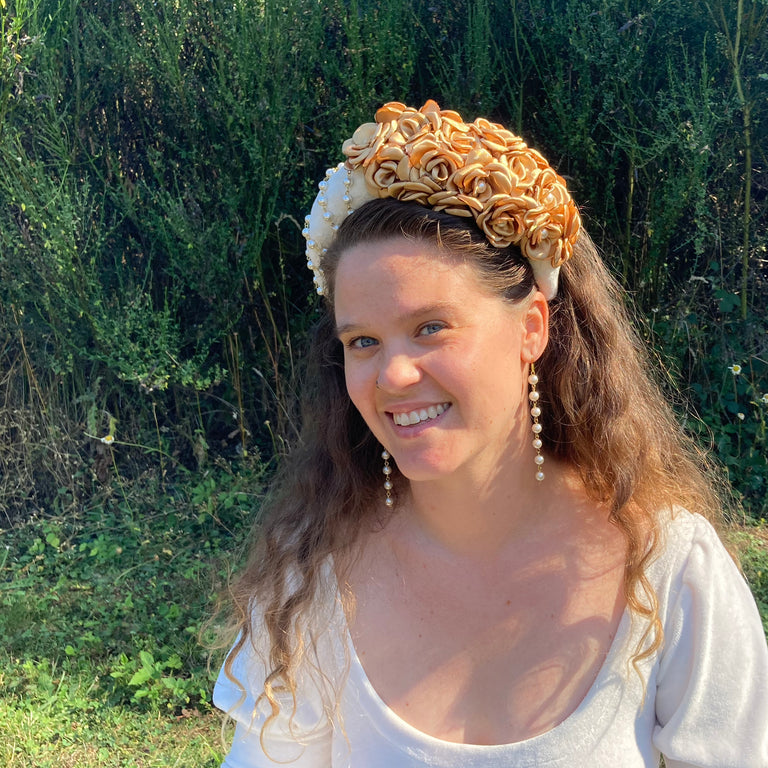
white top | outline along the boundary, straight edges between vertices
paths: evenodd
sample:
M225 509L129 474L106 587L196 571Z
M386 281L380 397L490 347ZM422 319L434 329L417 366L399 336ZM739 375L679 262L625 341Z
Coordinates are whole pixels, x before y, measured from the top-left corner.
M265 734L266 756L259 741L265 710L261 705L254 714L254 701L263 688L264 666L254 653L242 652L235 661L235 674L246 686L246 696L221 673L214 689L214 702L238 723L231 751L223 763L223 768L267 768L287 761L301 768L469 768L561 766L571 768L647 768L658 766L661 752L668 768L768 768L768 649L755 603L746 583L706 519L681 511L669 524L665 549L647 572L657 593L664 630L663 648L640 666L648 687L645 699L640 679L628 661L641 629L626 610L604 663L591 688L575 712L550 731L525 741L495 746L460 744L439 740L414 729L385 705L370 683L355 652L337 599L329 613L330 625L317 638L317 664L327 676L324 683L309 671L302 676L292 731L289 723L290 703ZM324 709L323 700L333 705L332 687L341 688L338 711Z

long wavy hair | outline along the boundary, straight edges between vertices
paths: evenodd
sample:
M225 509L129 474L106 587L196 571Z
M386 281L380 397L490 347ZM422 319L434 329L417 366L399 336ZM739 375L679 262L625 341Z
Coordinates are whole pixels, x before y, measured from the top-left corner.
M283 462L263 510L262 521L246 566L229 587L232 611L229 629L238 639L224 667L231 680L234 656L248 644L270 648L265 662L268 672L261 698L269 702L273 719L280 710L279 695L296 693L295 674L305 649L306 624L329 556L342 565L362 533L387 522L381 495L381 448L350 400L345 387L342 345L335 335L333 288L337 261L346 250L358 244L402 236L475 262L482 279L508 301L519 301L536 289L531 268L516 247L494 249L472 221L433 211L417 204L375 199L346 218L323 262L328 287L323 313L314 330L309 349L303 395L301 442ZM717 522L721 507L706 457L684 433L652 374L648 354L634 327L625 303L625 295L607 269L591 239L582 230L571 259L561 267L558 295L550 302L550 339L536 367L540 380L544 450L576 469L589 496L610 510L610 518L627 540L623 591L630 611L643 620L644 633L632 659L634 664L658 650L663 638L656 597L645 572L661 544L660 511L680 506ZM256 603L268 638L255 638L251 617ZM395 494L405 480L395 474Z

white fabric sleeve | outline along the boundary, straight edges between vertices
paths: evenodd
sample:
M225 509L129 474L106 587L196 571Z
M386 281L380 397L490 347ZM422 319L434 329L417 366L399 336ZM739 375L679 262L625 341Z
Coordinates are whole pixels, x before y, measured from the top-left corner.
M664 756L667 768L768 768L768 649L756 605L747 584L710 525L703 518L696 516L689 551L671 588L665 616L665 637L657 675L655 744Z
M215 685L213 696L214 704L229 715L236 722L236 730L230 751L222 764L222 768L273 768L280 763L299 768L328 768L331 763L332 732L319 689L306 679L297 681L296 711L292 713L293 703L289 694L280 698L281 711L265 732L263 748L261 741L261 729L271 711L267 702L263 701L256 705L256 701L261 693L266 675L266 665L261 657L248 642L233 661L233 673L245 691L228 678L222 668Z

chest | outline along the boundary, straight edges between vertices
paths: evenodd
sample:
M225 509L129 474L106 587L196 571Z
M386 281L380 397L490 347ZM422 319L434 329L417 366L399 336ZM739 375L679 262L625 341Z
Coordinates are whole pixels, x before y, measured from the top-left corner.
M566 562L539 563L531 568L488 570L446 566L426 568L381 567L351 580L357 606L350 627L355 649L370 682L390 709L419 731L447 741L480 744L500 744L520 741L550 730L569 716L586 696L605 659L623 613L621 558L595 569L571 566Z

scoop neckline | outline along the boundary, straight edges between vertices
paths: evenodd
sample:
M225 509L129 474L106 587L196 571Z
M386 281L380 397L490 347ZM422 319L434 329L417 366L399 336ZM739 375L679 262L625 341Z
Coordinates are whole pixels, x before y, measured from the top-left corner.
M519 759L529 752L537 758L537 764L559 762L563 757L563 749L579 749L588 739L596 740L615 716L626 680L621 667L617 660L630 638L632 621L629 607L625 607L604 660L587 692L576 708L556 726L542 733L520 741L488 745L449 741L431 735L410 724L387 705L373 686L356 651L348 623L344 615L344 633L349 656L349 681L356 689L355 704L363 708L370 721L385 739L404 752L423 751L428 754L463 758L516 755ZM598 695L606 699L596 711L589 711L590 728L579 727L587 710ZM546 749L550 743L553 750Z

